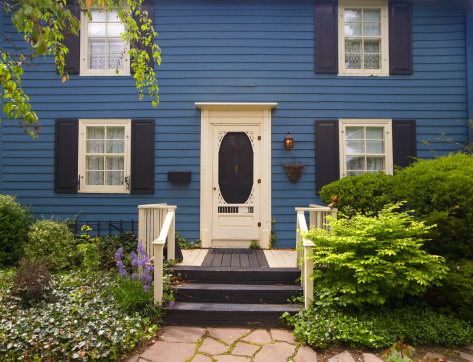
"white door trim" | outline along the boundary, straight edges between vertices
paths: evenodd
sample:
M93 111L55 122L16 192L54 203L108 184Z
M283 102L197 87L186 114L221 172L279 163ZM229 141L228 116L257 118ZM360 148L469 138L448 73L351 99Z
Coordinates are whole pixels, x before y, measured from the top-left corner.
M261 133L261 146L261 157L260 161L261 169L261 184L255 183L260 189L260 202L261 207L260 218L261 225L259 233L259 240L261 247L268 248L271 229L271 109L276 108L278 103L205 103L197 102L195 107L201 109L201 163L200 186L200 237L204 248L218 245L212 245L212 213L208 209L212 202L212 186L213 132L213 125L254 125L259 126ZM241 247L242 243L235 243L234 247Z

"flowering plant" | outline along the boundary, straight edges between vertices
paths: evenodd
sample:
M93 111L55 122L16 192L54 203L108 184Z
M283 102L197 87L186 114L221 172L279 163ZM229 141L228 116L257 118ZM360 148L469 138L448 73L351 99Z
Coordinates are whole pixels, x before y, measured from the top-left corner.
M118 306L127 311L138 312L153 316L157 315L159 308L154 306L152 278L154 269L153 265L150 264L150 260L142 244L138 243L137 252L131 252L130 255L132 262L131 273L127 271L125 264L123 260L125 256L123 252L123 248L119 248L115 255L116 263L119 272L114 284L108 288L109 295L111 294Z

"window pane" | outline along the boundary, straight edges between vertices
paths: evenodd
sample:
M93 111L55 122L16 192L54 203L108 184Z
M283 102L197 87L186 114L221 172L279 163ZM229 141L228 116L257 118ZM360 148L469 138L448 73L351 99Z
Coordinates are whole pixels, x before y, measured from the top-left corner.
M119 34L124 32L124 25L120 23L109 23L111 24L107 24L107 36L112 36L116 37L120 36L121 35Z
M124 170L124 158L123 156L121 157L107 157L107 170Z
M108 69L122 69L124 68L124 64L123 55L119 54L110 54L109 57L109 62Z
M123 127L107 127L107 139L121 139L121 140L125 139L125 128Z
M365 39L364 44L364 52L367 53L380 53L380 40L377 40Z
M363 140L364 138L364 127L362 126L354 126L350 127L346 127L346 139L354 139Z
M87 144L86 151L88 153L104 153L104 141L102 140L98 141L90 140L89 140L85 143Z
M108 53L116 53L123 54L125 49L125 43L121 40L117 40L113 39L115 40L110 40L108 43Z
M347 174L347 176L351 176L362 175L366 172L363 171L348 171Z
M105 12L100 10L91 10L92 22L105 22L106 18L105 17Z
M352 36L361 35L361 23L345 23L345 36Z
M102 157L87 157L87 164L86 169L89 170L104 170L104 158Z
M105 24L101 23L89 23L88 30L88 35L96 37L97 36L105 36Z
M366 127L366 139L370 139L383 140L384 138L384 127Z
M92 69L105 69L105 54L91 54L89 60L89 68Z
M385 169L384 166L384 158L372 158L368 157L367 160L367 169L370 170L376 170L380 171Z
M107 153L124 153L124 141L107 141Z
M380 60L380 55L378 54L365 54L364 57L364 69L381 69Z
M345 41L345 51L348 53L361 53L361 38L346 38Z
M373 154L373 153L377 154L381 154L385 152L384 149L384 141L367 141L366 144L366 152L369 154Z
M347 157L347 170L363 170L365 169L364 164L364 157Z
M363 35L368 36L380 36L380 23L364 23L363 29L364 27Z
M86 173L86 184L89 185L104 185L104 172L102 171L89 171L87 172Z
M349 154L363 154L364 152L364 141L346 141L346 153Z
M350 21L352 22L357 21L361 21L361 9L345 9L344 14L344 18L345 22L349 22Z
M364 10L363 13L363 20L367 22L370 21L375 21L379 22L381 19L380 14L380 10Z
M105 127L87 127L86 130L86 138L89 139L104 139L105 137Z
M118 186L123 185L124 181L124 173L121 171L109 171L105 174L107 174L106 179L107 182L105 183L108 185Z
M105 53L105 39L91 39L89 42L89 49L90 53Z
M361 55L353 54L346 54L345 57L345 68L348 69L361 69Z
M120 20L118 16L118 12L119 11L115 10L108 13L107 12L108 17L108 21L111 22L120 22Z

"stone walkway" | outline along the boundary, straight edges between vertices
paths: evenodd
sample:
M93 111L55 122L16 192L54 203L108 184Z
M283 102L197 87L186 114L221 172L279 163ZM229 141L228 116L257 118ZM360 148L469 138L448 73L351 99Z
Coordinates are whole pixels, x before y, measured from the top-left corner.
M139 356L130 357L126 362L213 362L283 362L291 361L300 362L317 362L317 354L310 347L298 345L296 339L289 331L281 329L272 329L268 330L262 329L226 328L174 327L164 327L161 339L150 347ZM348 350L328 359L328 362L356 362ZM368 362L384 362L373 354L363 353L363 361ZM424 358L428 356L432 358L443 359L448 362L448 357L436 353L428 352ZM471 362L473 361L473 346L470 346L471 354L461 352L461 357Z

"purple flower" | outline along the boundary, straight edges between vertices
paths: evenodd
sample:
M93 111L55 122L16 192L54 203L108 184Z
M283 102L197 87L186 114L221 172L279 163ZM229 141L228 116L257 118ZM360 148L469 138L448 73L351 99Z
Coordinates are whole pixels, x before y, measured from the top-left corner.
M124 251L122 247L121 246L115 254L115 259L117 260L121 259L121 257L123 253L123 251Z
M174 301L170 301L169 303L169 307L173 307L175 304L175 302Z
M135 273L134 272L131 276L132 279L137 280L137 274Z
M145 285L143 288L144 290L148 292L149 290L150 292L150 286L149 285Z
M145 256L147 255L146 250L145 252L144 247L142 243L140 242L139 241L137 250L140 255Z

